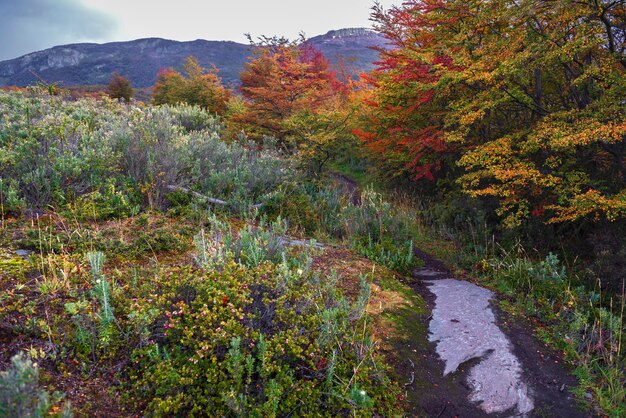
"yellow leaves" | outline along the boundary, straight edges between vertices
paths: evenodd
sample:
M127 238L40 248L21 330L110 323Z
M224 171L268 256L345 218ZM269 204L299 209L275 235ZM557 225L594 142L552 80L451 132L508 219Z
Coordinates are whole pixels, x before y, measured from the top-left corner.
M468 152L460 159L459 164L470 171L460 177L459 182L463 187L464 191L474 197L490 196L499 198L499 207L496 213L503 218L503 223L508 227L514 227L530 214L530 203L532 199L542 194L544 190L554 188L562 181L559 177L542 171L527 156L526 148L537 149L537 143L526 146L522 140L515 140L511 137L503 137L479 146Z
M444 142L451 143L461 143L465 142L465 136L460 132L456 130L454 131L444 132L443 136Z
M460 159L458 164L467 168L482 167L488 168L488 169L500 166L509 162L513 154L513 140L509 137L502 137L478 147L471 151L469 151Z
M561 157L559 156L552 156L547 158L545 162L546 166L553 170L558 168L563 162Z
M199 106L211 112L222 114L227 110L227 104L231 96L231 92L222 85L218 74L218 70L214 67L206 70L200 66L197 60L193 57L188 57L184 65L186 77L178 72L171 69L161 72L158 76L157 81L154 87L153 100L154 104L169 104L186 103Z
M471 125L483 118L485 115L485 110L481 108L470 112L466 112L464 115L459 118L459 123L463 125Z
M384 68L373 74L378 90L374 93L377 110L385 117L379 119L379 125L392 127L386 138L378 138L375 150L388 161L395 157L400 160L423 159L424 148L405 149L395 155L389 149L379 145L389 138L401 144L407 133L435 125L443 131L440 137L448 147L445 152L432 157L446 164L450 155L465 172L456 179L464 192L476 197L496 198L500 207L498 212L509 226L528 216L547 217L546 209L557 212L553 220L574 220L587 216L605 216L609 219L625 216L622 200L616 195L626 182L626 118L624 97L626 74L620 53L610 53L606 30L592 1L574 2L561 0L548 3L532 1L510 2L477 2L451 2L452 7L425 11L413 5L401 7L379 22L389 34L402 31L403 39L414 39L411 43L395 42L396 49L384 55ZM621 22L626 14L622 5L606 6L604 17ZM414 102L426 92L428 100Z
M500 207L495 211L498 215L504 218L503 221L504 226L510 229L520 225L522 220L529 215L529 205L527 200L509 199L501 202Z
M556 150L565 150L580 146L586 146L598 142L613 143L622 141L626 133L626 121L601 123L599 121L586 118L587 119L580 119L567 127L565 131L553 130L548 133L548 140L551 147Z
M592 215L594 220L598 221L602 215L610 221L614 221L621 217L626 216L626 190L621 191L620 193L614 196L610 196L604 195L597 190L591 189L585 193L574 196L569 202L569 206L559 205L553 205L547 208L555 210L557 214L547 222L552 223L559 223L569 221L574 221Z

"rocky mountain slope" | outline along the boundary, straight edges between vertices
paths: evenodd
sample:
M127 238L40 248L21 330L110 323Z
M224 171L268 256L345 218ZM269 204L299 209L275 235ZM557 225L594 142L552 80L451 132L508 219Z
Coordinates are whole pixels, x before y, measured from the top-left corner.
M185 58L191 55L197 57L201 65L206 67L213 65L220 69L220 75L226 84L236 83L242 68L252 51L249 45L226 41L213 41L199 40L184 42L153 38L102 44L83 43L60 46L33 53L11 60L0 62L0 86L14 85L24 86L43 80L47 82L58 82L65 86L78 85L95 85L108 83L112 73L116 71L129 78L135 87L147 87L153 85L159 70L170 67L179 68ZM306 42L311 42L321 50L333 64L342 63L344 67L358 71L370 70L379 54L369 47L384 47L385 41L381 35L366 29L341 29L311 38Z

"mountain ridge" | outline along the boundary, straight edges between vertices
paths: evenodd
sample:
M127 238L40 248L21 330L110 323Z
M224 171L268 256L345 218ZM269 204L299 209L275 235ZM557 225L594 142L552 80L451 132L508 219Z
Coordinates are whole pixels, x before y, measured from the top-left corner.
M191 55L195 56L203 67L214 65L220 70L220 76L225 84L237 84L241 70L252 53L252 46L231 41L215 41L200 39L189 41L177 41L154 37L128 41L120 41L104 43L81 43L61 45L27 54L17 58L0 62L0 86L25 86L44 80L51 83L56 82L66 86L77 85L96 85L107 84L112 74L118 72L131 80L134 86L139 88L152 86L159 71L164 68L180 68L185 58ZM338 67L345 65L357 72L371 70L379 55L373 48L385 47L386 42L382 35L365 28L346 28L330 31L323 35L312 37L306 40L322 51L332 64Z

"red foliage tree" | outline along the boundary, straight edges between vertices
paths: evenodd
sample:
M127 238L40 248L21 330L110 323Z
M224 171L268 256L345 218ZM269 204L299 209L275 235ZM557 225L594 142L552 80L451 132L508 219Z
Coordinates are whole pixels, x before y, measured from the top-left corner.
M246 64L241 76L241 92L247 103L245 112L235 117L235 121L246 127L246 131L256 137L267 135L277 137L285 146L285 141L293 133L284 122L299 112L306 111L315 111L344 89L345 85L338 80L335 73L330 70L329 64L323 54L307 43L299 45L293 44L278 44L264 45L257 49L256 57Z
M120 98L124 100L129 103L134 94L134 91L132 87L131 82L120 74L116 72L113 75L106 90L106 92L111 98L120 100Z
M355 131L374 158L378 159L393 175L408 174L414 179L434 180L437 174L451 166L443 162L447 159L455 159L456 147L444 141L443 136L444 121L441 116L442 98L435 94L435 85L446 71L454 70L451 59L433 49L436 29L449 22L437 18L433 12L445 2L438 0L404 2L404 6L385 11L379 6L374 8L373 18L377 23L377 28L391 43L391 49L379 49L381 56L377 69L364 77L373 89L366 103L370 109L362 128Z

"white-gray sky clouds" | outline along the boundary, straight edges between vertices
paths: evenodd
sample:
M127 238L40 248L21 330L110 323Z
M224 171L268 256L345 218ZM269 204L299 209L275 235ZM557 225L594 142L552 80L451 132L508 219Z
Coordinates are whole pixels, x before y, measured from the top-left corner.
M159 37L178 40L191 40L196 39L245 41L244 33L255 35L277 35L295 38L302 31L308 36L318 35L333 29L370 26L369 15L375 0L0 0L0 61L60 44L80 42L100 42L119 41L150 37ZM380 0L381 4L386 7L401 3L401 0Z

